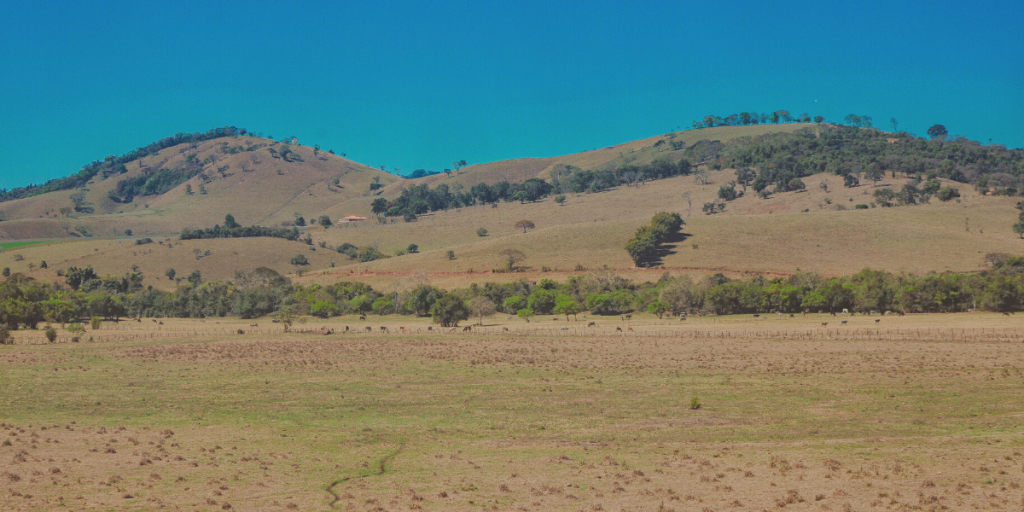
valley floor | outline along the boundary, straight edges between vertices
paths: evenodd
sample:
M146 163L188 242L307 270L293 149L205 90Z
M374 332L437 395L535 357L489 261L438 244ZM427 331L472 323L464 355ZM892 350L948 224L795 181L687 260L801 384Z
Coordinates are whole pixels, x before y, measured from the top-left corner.
M484 318L483 327L435 332L427 321L401 317L341 318L296 324L290 334L268 320L174 320L108 323L77 342L46 343L40 331L16 331L16 345L0 347L0 509L6 510L308 510L802 510L1019 510L1024 503L1024 334L1020 317L991 314L875 316L691 317L684 321L648 317L510 320L503 316Z

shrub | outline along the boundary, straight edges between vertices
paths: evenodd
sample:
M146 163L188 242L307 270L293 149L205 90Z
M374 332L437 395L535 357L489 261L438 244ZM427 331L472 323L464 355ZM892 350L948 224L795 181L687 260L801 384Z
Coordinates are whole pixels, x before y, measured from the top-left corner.
M84 327L79 323L70 323L66 329L69 333L76 334L84 334L86 331Z
M53 343L57 337L57 332L55 328L51 327L47 327L45 331L45 336L49 342Z
M299 254L290 259L290 264L297 266L304 266L309 264L308 260L305 255Z
M855 209L869 209L869 206L866 204L857 204L855 207Z
M13 344L13 339L10 335L10 330L6 324L0 324L0 345L4 345Z
M411 254L419 253L418 249L418 245L416 244L410 244L407 248L407 252Z
M174 280L174 279L176 275L176 270L172 268L170 268L165 271L165 275L167 276L169 280Z
M92 330L99 330L102 324L102 322L100 318L96 316L94 316L90 318L90 326Z
M669 310L669 306L664 302L660 301L656 301L651 303L647 307L647 311L652 314L657 315L661 319L665 313Z
M484 237L488 235L488 233L487 229L481 227L477 229L476 233L478 237Z
M517 311L517 316L524 319L529 323L530 318L534 315L534 311L528 308L524 308Z
M702 405L700 398L696 396L695 396L691 398L689 408L692 410L696 410L701 409Z
M358 258L360 262L367 262L374 261L383 257L383 255L376 248L372 247L367 247L358 252Z
M455 258L455 254L453 250L449 250L446 252L446 256L448 260L454 260Z
M391 300L387 298L382 297L375 300L372 304L371 308L374 313L381 315L383 315L395 312L394 304Z
M358 256L358 248L354 245L350 243L343 243L336 249L338 253L346 255L352 259L356 259Z
M564 205L565 200L566 196L562 194L558 194L560 195L556 195L554 199L556 203L560 205Z
M2 271L2 276L5 277L9 277L11 274L10 268L8 267L4 267Z
M950 187L944 187L939 189L935 195L939 200L944 202L949 201L960 196L958 189Z
M48 265L46 261L44 259L42 262L41 260L40 267L41 269L45 269L48 268Z

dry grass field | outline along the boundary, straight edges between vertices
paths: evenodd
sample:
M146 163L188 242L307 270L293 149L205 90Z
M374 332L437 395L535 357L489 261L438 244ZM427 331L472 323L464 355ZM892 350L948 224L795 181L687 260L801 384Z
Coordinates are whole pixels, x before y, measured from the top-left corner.
M16 345L0 347L0 507L5 510L482 510L699 510L1021 510L1024 506L1024 332L1018 317L989 314L850 317L845 327L834 317L692 317L685 322L639 317L626 321L607 317L577 321L485 319L483 331L430 333L426 321L385 317L362 323L350 317L298 324L286 335L278 324L223 320L108 323L78 343L46 343L40 331L16 331Z

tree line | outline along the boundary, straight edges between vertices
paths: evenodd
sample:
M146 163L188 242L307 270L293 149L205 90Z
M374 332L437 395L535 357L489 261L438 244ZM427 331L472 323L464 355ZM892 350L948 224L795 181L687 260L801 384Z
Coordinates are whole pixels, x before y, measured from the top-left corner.
M454 325L472 315L481 317L497 312L516 315L527 321L538 315L572 316L584 312L597 315L619 315L642 311L658 315L828 312L853 311L924 313L981 310L1008 312L1024 310L1024 256L988 254L989 269L976 273L947 273L918 276L865 269L855 275L829 278L803 272L787 277L756 276L741 281L718 274L695 279L688 276L672 277L666 273L656 282L637 283L611 274L572 275L562 284L546 278L539 282L475 283L464 289L446 290L427 285L383 292L363 283L346 281L328 285L297 285L267 267L236 274L233 280L205 282L197 271L170 293L143 286L143 275L135 270L119 277L100 277L90 268L67 268L64 283L46 283L15 273L0 283L0 323L12 329L37 327L40 323L67 322L88 318L161 317L197 318L233 316L255 318L271 315L329 317L347 314L362 314L431 316L442 325Z

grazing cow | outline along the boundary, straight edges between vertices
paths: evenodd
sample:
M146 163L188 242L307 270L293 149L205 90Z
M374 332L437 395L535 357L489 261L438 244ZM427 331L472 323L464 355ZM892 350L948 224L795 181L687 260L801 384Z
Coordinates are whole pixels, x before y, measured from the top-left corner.
M553 321L557 321L560 319L556 316L552 318Z
M1003 312L1003 315L1005 316L1009 316L1012 314L1009 312Z
M364 315L360 315L359 318L359 320L364 321L366 320L366 316Z
M616 331L618 332L622 332L622 331L621 327L616 327Z
M349 326L346 325L345 327L345 331L343 332L349 332Z
M596 322L589 322L587 326L588 327L594 327L596 326Z
M258 323L255 323L253 324L248 325L251 327L258 327Z
M836 314L834 311L829 313L832 315L830 316L835 317L836 315Z
M566 327L562 327L561 326L560 331L566 331L570 328Z
M633 328L631 327L627 327L627 332L633 332Z
M381 332L389 332L388 328L385 326L381 326L380 329Z
M821 325L823 327L827 327L828 323L829 322L822 322Z
M626 316L625 314L625 317L627 321L631 319L632 317L632 315L631 314L627 314Z
M684 314L680 316L679 320L681 321L685 321L687 318L688 317Z
M368 326L365 327L366 332L372 332L372 327Z
M878 324L880 323L880 319L875 319L875 323Z
M795 318L795 315L793 314L789 314L789 318Z
M420 328L417 328L416 331L417 333L421 333L422 332Z
M504 327L502 328L503 332L509 332L509 329L506 327Z
M905 316L905 312L903 311L899 311L898 314L898 316Z
M472 328L472 326L465 326L462 330L462 332L471 332Z
M157 323L160 325L164 325L165 324L161 321Z
M842 326L843 325L846 325L847 324L847 320L845 320L841 321Z
M151 319L153 323L155 323L158 321L155 319Z
M760 314L753 314L753 318L759 318L760 316Z

